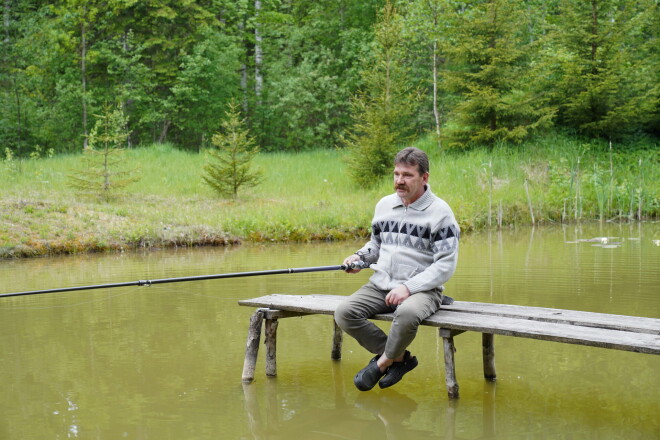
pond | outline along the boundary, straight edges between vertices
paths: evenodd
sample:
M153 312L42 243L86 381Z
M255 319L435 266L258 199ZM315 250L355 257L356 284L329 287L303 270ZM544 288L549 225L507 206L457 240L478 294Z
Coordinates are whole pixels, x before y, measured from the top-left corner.
M356 275L334 272L277 275L0 298L1 439L329 439L481 439L641 439L660 438L660 360L658 356L541 341L496 336L497 383L483 381L480 334L468 333L456 337L456 366L462 397L452 402L446 396L442 342L435 329L423 327L410 348L421 364L393 388L362 393L354 388L351 378L372 357L346 336L342 361L331 361L332 321L327 315L281 320L278 332L278 377L266 378L262 349L253 384L240 383L249 318L254 309L237 305L238 300L274 293L349 295L367 280L368 269ZM540 306L660 318L660 223L624 225L578 225L496 231L466 235L462 237L458 269L445 292L459 300ZM347 242L192 249L0 261L0 293L49 288L222 273L338 264L361 244Z

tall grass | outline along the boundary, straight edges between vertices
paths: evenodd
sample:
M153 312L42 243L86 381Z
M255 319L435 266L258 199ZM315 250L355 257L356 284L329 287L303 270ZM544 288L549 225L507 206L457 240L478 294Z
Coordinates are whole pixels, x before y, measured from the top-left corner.
M0 161L0 256L143 246L163 246L230 243L239 240L264 242L283 241L330 240L368 236L374 205L380 197L392 191L391 178L385 178L370 188L359 188L348 178L342 151L324 150L296 153L261 154L254 164L265 172L261 186L239 193L238 200L220 199L201 180L205 154L183 152L167 144L126 150L127 165L140 169L141 180L127 189L126 193L109 203L81 198L68 185L66 176L79 166L80 155ZM567 137L554 135L521 146L497 145L492 150L440 151L431 137L416 144L428 152L431 159L431 188L451 205L464 231L493 227L493 211L497 205L497 225L503 227L519 224L599 220L627 221L658 218L660 207L657 145L622 147L583 143Z

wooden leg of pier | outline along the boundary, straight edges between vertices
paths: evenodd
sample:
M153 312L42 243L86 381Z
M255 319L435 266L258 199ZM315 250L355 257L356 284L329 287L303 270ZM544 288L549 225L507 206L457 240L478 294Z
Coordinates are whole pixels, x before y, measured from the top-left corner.
M492 381L496 381L495 355L494 346L494 335L489 333L482 333L482 342L483 362L484 376L486 380Z
M457 333L447 329L440 329L439 334L443 339L444 356L445 364L445 373L446 385L449 398L454 399L459 398L459 386L456 379L455 364L454 354L455 350L454 340L453 338Z
M251 317L248 331L248 335L242 377L242 381L248 383L253 381L260 341L262 324L263 322L264 309L258 309Z
M265 327L266 362L266 375L272 377L277 375L276 357L277 333L278 322L277 317L273 319L265 319L266 324Z
M343 332L342 330L333 319L334 326L333 343L331 355L331 360L341 360L341 356L343 339Z

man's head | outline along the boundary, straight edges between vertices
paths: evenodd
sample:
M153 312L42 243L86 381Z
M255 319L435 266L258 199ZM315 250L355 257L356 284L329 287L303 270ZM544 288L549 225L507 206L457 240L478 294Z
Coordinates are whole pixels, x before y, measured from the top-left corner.
M396 154L394 161L394 165L401 164L405 164L411 166L417 166L419 174L422 175L429 172L429 162L428 157L425 152L415 147L407 147Z
M400 151L396 156L394 162L394 189L406 206L412 203L422 196L425 190L429 175L429 163L427 155L421 150L414 147L409 147Z

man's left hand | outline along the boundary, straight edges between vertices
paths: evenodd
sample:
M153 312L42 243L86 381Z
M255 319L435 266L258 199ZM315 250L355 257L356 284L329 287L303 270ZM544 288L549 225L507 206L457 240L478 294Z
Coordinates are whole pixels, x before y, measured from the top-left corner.
M385 301L386 305L398 305L400 304L411 295L409 290L405 285L401 285L391 290L386 296Z

